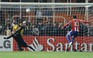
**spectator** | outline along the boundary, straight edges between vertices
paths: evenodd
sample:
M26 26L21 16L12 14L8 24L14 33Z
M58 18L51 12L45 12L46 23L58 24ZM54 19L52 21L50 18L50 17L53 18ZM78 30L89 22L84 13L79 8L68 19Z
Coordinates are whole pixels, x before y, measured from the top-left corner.
M57 30L58 36L65 36L66 32L66 30L64 29L62 29L63 23L59 23L58 26L58 32Z
M38 35L43 35L44 34L44 30L43 23L41 22L39 22L37 26L40 32L39 31L40 34Z
M38 0L38 2L47 2L47 0Z
M57 30L58 32L58 23L55 22L53 25L52 35L53 34L55 36L59 35L58 34Z
M34 25L32 25L32 33L31 31L32 35L38 36L36 35L39 35L39 29Z
M36 21L37 23L42 22L42 14L41 9L38 9L36 12Z
M0 22L0 34L2 34L2 31L3 27Z
M53 12L51 8L45 8L43 12L43 15L46 16L53 16Z
M55 0L55 2L60 3L62 3L62 0Z
M11 25L10 21L7 21L5 31L4 29L5 35L11 35L12 26Z
M52 35L53 26L52 25L50 22L47 22L46 26L44 26L44 29L46 33L46 35L50 36L51 35Z

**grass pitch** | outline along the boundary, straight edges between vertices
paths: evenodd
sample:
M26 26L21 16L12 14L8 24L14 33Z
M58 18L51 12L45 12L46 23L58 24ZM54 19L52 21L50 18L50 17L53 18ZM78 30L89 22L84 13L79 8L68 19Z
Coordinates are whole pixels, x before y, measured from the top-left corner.
M0 52L0 58L93 58L93 52Z

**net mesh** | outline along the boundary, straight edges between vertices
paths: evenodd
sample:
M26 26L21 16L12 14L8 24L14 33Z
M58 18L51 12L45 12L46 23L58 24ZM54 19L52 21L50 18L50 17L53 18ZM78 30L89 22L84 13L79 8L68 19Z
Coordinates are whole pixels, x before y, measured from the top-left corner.
M62 26L68 22L73 19L73 15L76 15L78 19L87 20L91 22L92 23L88 25L88 28L87 25L85 25L81 24L80 33L79 31L79 36L88 36L86 35L90 36L89 38L81 40L81 41L88 42L92 41L93 42L92 38L93 34L93 26L92 28L93 24L93 5L92 5L88 7L87 6L88 10L87 11L85 6L87 5L80 6L82 5L78 6L80 5L69 5L71 6L67 5L44 5L46 4L42 5L44 4L40 5L39 4L37 5L32 5L26 4L28 5L10 4L12 5L8 4L10 5L6 4L8 5L4 4L0 4L0 34L3 35L9 35L9 30L12 31L12 27L13 27L12 25L16 22L18 24L19 24L24 20L25 20L29 23L27 23L27 27L24 32L24 35L27 36L46 36L44 37L49 36L65 36L67 33L67 31L71 30L71 26L67 26L69 27L65 29L61 29ZM27 13L26 10L28 7L30 10L31 11ZM78 37L77 41L79 39Z
M73 19L73 17L72 19L73 15L75 15L79 18L77 19L88 20L92 20L93 16L92 18L93 13L92 11L93 7L91 6L87 8L90 10L86 11L86 7L84 5L82 6L75 5L74 7L74 5L72 6L56 5L55 6L51 5L18 5L20 4L16 5L15 4L7 5L1 4L0 13L1 14L0 17L1 15L0 19L1 17L0 23L1 21L1 25L3 25L6 30L6 26L10 24L10 25L16 21L17 21L19 24L21 20L27 20L29 22L28 26L29 24L28 29L30 29L31 31L32 26L36 24L37 25L38 23L42 23L40 24L43 25L40 29L42 30L40 31L42 32L43 30L42 29L47 28L43 26L45 26L45 25L50 24L51 26L48 31L49 31L49 34L48 35L55 35L54 33L57 33L56 35L66 35L62 33L57 32L59 31L57 30L58 31L54 30L52 30L56 28L54 28L51 30L49 30L53 27L56 27L59 29L61 27L69 21ZM33 33L31 32L27 31L25 35L34 35L29 33ZM86 33L87 30L83 31L82 32L81 30L80 35L85 35L81 33ZM30 10L30 11L28 14L26 11L27 8L31 9ZM41 35L45 35L47 34L43 34L45 33L45 29L44 32L44 33L39 34ZM82 27L81 29L84 29L85 28L86 30L86 26L84 26L84 28ZM63 31L64 33L66 32L64 31ZM91 25L93 24L92 22ZM8 27L11 28L10 26ZM51 32L55 32L53 33ZM4 32L4 29L3 30Z

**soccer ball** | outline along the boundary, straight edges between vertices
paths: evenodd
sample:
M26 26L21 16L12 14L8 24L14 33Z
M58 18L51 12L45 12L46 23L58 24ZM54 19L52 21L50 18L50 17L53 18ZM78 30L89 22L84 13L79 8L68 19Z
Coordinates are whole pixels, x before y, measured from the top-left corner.
M29 13L30 11L30 9L28 7L26 10L26 13Z

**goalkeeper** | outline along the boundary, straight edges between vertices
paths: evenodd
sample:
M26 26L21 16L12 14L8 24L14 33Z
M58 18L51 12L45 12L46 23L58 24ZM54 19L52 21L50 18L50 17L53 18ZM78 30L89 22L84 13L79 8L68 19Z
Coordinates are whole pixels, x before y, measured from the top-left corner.
M24 29L26 25L26 21L23 21L22 26L21 26L13 33L9 36L8 37L4 37L4 39L8 39L12 37L15 39L18 45L18 47L19 51L23 51L24 49L21 48L24 47L28 47L34 51L35 51L31 46L27 45L27 43L23 40L22 36L21 31L24 30Z

